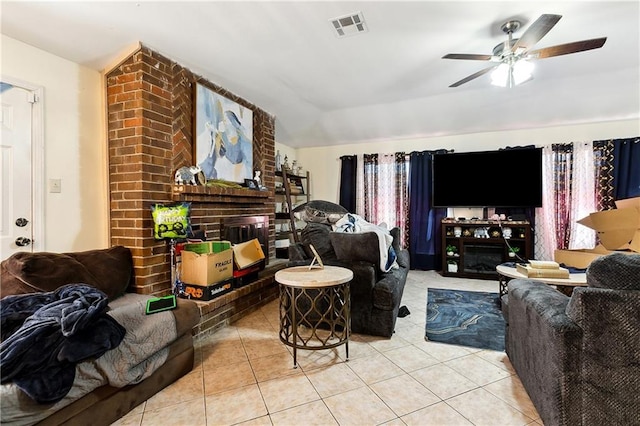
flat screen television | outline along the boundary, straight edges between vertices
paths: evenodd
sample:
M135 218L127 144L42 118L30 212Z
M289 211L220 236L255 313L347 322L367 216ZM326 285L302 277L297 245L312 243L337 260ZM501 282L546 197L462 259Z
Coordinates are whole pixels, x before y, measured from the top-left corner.
M483 207L497 208L502 207L542 207L542 148L522 148L491 151L434 154L432 166L432 203L434 207L466 207L470 208Z

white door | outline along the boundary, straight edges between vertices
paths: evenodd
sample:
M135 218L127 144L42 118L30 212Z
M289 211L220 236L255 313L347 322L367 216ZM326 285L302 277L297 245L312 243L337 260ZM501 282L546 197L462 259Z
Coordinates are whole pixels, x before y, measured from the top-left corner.
M3 82L0 85L0 125L2 129L2 139L0 145L0 196L2 203L0 214L0 259L4 259L18 251L33 251L34 230L33 223L32 165L33 107L36 97L34 91Z

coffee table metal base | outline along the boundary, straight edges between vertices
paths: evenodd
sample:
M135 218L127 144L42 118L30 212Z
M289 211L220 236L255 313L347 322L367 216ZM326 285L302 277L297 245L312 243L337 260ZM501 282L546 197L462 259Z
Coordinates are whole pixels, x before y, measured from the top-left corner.
M293 348L293 356L294 368L297 368L297 349L317 350L333 348L345 344L346 359L349 360L349 353L348 342L350 330L350 283L346 282L325 287L311 288L303 288L280 285L280 340L285 344Z

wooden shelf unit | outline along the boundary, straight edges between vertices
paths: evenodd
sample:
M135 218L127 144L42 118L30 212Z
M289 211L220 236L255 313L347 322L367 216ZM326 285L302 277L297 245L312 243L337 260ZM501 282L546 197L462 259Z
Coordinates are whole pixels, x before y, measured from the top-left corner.
M464 220L444 219L442 223L442 246L443 276L482 279L497 279L498 277L495 267L503 262L526 260L533 258L533 242L531 224L527 221ZM509 247L518 247L517 257L509 257ZM457 272L449 271L448 267L449 261L457 264ZM502 234L506 228L511 228L511 238L504 238ZM454 255L449 255L446 249L448 245L456 248ZM456 228L459 228L460 235L456 237Z
M282 171L275 171L276 183L280 182L283 185L275 187L275 197L276 203L280 202L287 206L287 212L276 212L275 217L275 221L276 225L288 225L289 230L282 230L276 233L276 240L289 239L293 238L293 242L300 242L299 232L300 230L295 217L293 211L298 205L308 202L311 199L309 183L310 179L309 171L304 175L296 175L289 173L283 167ZM288 257L285 250L279 250L276 247L276 257Z

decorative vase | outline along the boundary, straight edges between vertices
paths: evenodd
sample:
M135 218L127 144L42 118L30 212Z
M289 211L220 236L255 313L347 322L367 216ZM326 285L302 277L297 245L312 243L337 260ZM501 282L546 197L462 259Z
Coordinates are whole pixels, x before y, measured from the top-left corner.
M511 250L508 254L508 256L512 258L515 257L516 253L515 255L515 252L511 252Z
M281 156L279 150L278 150L275 157L275 166L277 171L281 171L282 169L282 161Z
M449 263L448 265L447 263L447 268L448 272L450 272L454 273L458 272L458 267L457 263Z

